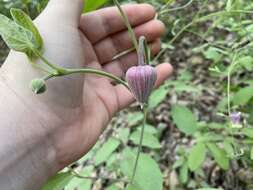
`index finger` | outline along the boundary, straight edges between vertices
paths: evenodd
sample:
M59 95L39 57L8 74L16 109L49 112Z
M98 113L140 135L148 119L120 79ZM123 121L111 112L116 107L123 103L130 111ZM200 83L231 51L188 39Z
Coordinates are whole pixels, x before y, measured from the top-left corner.
M93 44L103 39L108 36L116 33L126 29L124 22L117 8L115 7L108 7L110 8L105 8L89 13L82 15L79 27L90 41ZM134 27L144 23L154 18L155 14L155 10L154 7L148 4L131 4L122 6L122 8L126 15L128 16L130 24Z

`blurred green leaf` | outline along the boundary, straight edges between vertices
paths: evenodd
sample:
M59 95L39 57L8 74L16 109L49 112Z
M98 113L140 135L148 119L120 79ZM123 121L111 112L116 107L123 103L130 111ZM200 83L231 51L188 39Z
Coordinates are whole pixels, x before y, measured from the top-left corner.
M86 0L85 3L84 8L84 12L88 12L93 11L99 8L105 4L108 0Z
M127 143L130 132L130 129L128 128L119 128L117 132L118 136L119 139L123 141L123 143Z
M42 190L61 190L72 180L74 176L70 173L72 172L66 172L62 173L59 173L53 177L43 186Z
M161 145L157 138L151 134L146 132L144 132L143 145L144 146L155 149L160 148L161 148ZM130 139L134 144L139 145L139 143L141 135L141 131L138 130L136 131L135 132L131 134Z
M253 57L249 56L245 56L241 57L236 61L240 63L239 64L245 68L246 70L251 71L253 70Z
M217 188L219 189L215 188L201 188L196 190L224 190L219 188Z
M113 184L113 185L110 186L105 189L106 190L120 190L117 186Z
M210 47L205 51L203 52L205 53L203 53L206 59L209 59L215 61L213 62L217 62L221 59L222 55L220 53L219 49L214 47Z
M128 116L128 122L129 126L133 126L137 124L141 121L143 120L143 113L139 112L132 112L134 113L129 113Z
M253 86L247 86L249 87L242 88L234 95L233 100L234 105L246 105L253 96Z
M141 153L137 169L135 178L133 184L133 188L130 189L141 190L162 190L163 186L163 179L161 171L158 165L155 160L154 160L148 155ZM120 168L123 174L128 177L131 178L133 170L136 157L136 153L129 149L125 149L123 153L123 159L120 164Z
M102 163L103 162L107 161L107 160L112 153L113 152L117 149L120 144L119 140L118 140L114 138L110 138L109 140L108 138L108 141L104 143L102 147L100 148L96 154L95 159L95 164L98 165Z
M229 167L229 160L227 156L225 151L217 146L215 143L207 143L207 145L212 155L217 163L222 169L227 170Z
M172 109L171 114L174 122L179 129L186 134L189 135L193 134L197 129L197 120L196 118L191 111L187 107L183 106L175 105L177 106L173 106Z
M183 182L183 184L187 183L188 179L188 171L189 173L188 168L188 164L186 161L182 166L179 171L179 178L182 184Z
M253 147L251 147L250 154L250 159L253 160Z
M149 124L146 124L145 127L145 133L148 133L156 136L157 135L159 131L158 132L158 128L156 128L153 126ZM137 130L141 131L142 126L138 126Z
M227 139L225 139L224 142L223 146L224 144L224 149L227 154L227 155L229 158L233 158L235 154L234 151L234 149L231 142Z
M204 143L202 142L198 142L200 143L195 144L192 148L190 152L188 161L188 165L191 171L194 171L201 167L201 166L205 159L206 155L206 148Z
M250 138L253 138L253 128L243 128L242 131L242 133L246 136Z
M66 185L66 186L64 190L74 190L78 188L80 190L89 190L91 189L92 181L93 180L87 179L83 179L75 177ZM82 176L90 176L94 168L93 166L87 166L89 167L85 167L79 174Z
M167 85L164 85L154 91L151 95L149 99L149 108L151 109L156 107L157 106L165 99L168 92L167 88L166 90Z

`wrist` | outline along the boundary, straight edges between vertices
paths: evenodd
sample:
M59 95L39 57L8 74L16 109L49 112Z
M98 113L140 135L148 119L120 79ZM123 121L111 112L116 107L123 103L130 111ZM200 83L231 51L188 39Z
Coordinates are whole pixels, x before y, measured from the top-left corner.
M38 111L32 107L30 107L30 103L31 99L28 97L24 97L22 93L15 91L15 87L11 86L11 83L1 72L0 77L0 136L1 140L0 149L0 159L3 161L0 166L0 185L1 189L38 189L48 178L56 173L59 167L57 165L55 149L49 134L50 134L50 127L47 123L47 121L43 119L47 112L44 113L44 116L38 115Z

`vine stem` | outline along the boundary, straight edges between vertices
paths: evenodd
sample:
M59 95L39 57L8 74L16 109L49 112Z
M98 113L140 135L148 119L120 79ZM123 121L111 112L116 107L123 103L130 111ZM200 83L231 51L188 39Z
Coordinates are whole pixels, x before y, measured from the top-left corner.
M231 113L231 107L230 102L231 98L230 94L231 84L231 73L233 70L237 62L236 63L237 53L235 53L233 57L232 62L229 68L228 67L227 78L227 104L228 114L230 117Z
M92 74L97 74L95 75L106 77L111 79L123 85L128 89L130 90L129 86L128 86L127 82L126 82L118 77L112 74L99 70L88 68L83 68L79 69L65 69L65 71L63 75L68 75L81 73Z
M88 74L94 74L102 77L106 77L113 80L118 83L124 85L127 89L131 90L130 89L127 83L127 82L112 74L105 72L104 71L90 68L71 69L69 69L57 66L49 62L39 51L35 50L33 50L36 55L37 56L48 66L52 69L54 70L54 72L49 74L46 79L47 80L51 78L56 77L64 76L74 74L79 74L83 73Z
M169 42L170 45L172 45L186 30L195 24L197 24L208 20L212 18L213 17L223 15L231 14L236 13L249 14L253 14L253 11L236 10L235 10L228 11L220 11L212 13L209 14L192 21L192 22L189 23L182 28ZM154 61L158 60L163 53L165 53L166 49L167 48L163 48L155 58Z
M138 150L135 162L133 171L132 176L130 182L130 184L134 184L133 183L136 173L138 165L138 163L140 155L142 148L143 141L145 128L146 123L147 119L148 106L147 105L143 105L142 109L144 118L143 117L143 121L141 131L140 142L139 140Z
M127 27L129 34L130 37L136 50L137 52L138 50L138 43L134 32L132 28L128 18L127 15L126 15L121 7L121 6L118 1L119 0L113 0L114 3L117 7L118 8L121 15L125 24Z
M159 12L159 16L160 15L174 11L176 11L186 8L191 5L194 0L188 0L190 1L185 4L179 7L174 8L170 9L166 9L164 8L166 10L162 10Z
M71 172L73 176L81 179L97 180L101 179L106 180L110 180L116 182L126 182L124 183L128 182L128 181L120 179L111 178L107 177L106 178L104 177L96 177L88 176L84 176L80 174L70 167L68 167L69 172Z

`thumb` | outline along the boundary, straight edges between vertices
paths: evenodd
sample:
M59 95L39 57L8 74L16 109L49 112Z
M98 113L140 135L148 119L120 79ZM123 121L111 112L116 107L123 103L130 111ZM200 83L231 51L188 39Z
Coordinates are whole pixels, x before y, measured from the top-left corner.
M80 17L82 13L84 0L50 0L46 8L39 17L42 17L51 18L47 20L49 21L62 22L65 24L67 24L74 25L72 24L78 25L79 23Z

